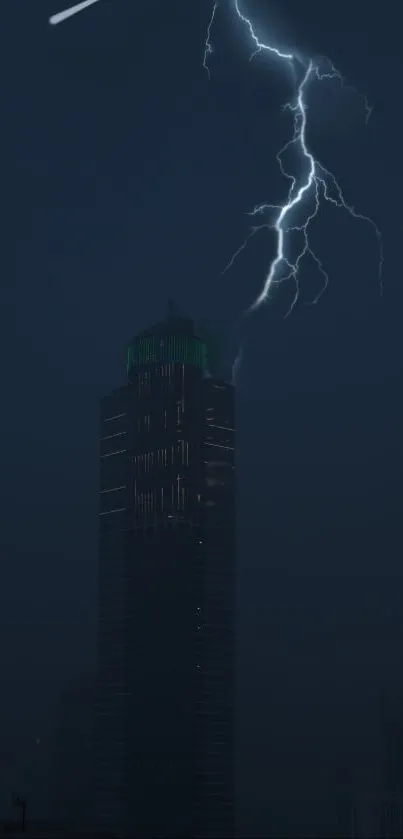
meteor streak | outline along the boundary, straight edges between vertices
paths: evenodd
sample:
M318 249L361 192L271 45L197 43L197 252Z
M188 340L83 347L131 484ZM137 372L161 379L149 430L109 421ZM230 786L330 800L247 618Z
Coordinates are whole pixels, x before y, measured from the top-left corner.
M380 289L382 293L383 248L381 233L373 219L356 211L346 200L335 176L314 157L307 144L307 91L310 84L335 79L343 84L343 77L327 58L304 60L295 54L281 51L271 44L261 41L255 31L253 23L240 9L239 0L231 0L236 15L248 31L252 44L251 60L258 54L264 52L281 61L292 70L293 78L301 77L294 99L285 104L284 109L292 114L292 136L276 155L281 173L290 183L285 202L279 205L267 203L256 206L248 215L263 223L253 225L242 244L235 252L222 273L226 273L232 266L237 257L247 246L254 235L264 229L274 231L276 239L276 254L268 269L262 289L248 311L254 311L271 298L273 289L283 282L290 280L294 283L295 292L286 316L290 314L299 299L300 292L299 279L301 264L306 256L313 260L322 279L321 289L310 302L314 304L320 299L329 282L329 277L320 260L311 247L309 240L309 226L318 214L324 201L346 212L353 218L371 226L378 241L379 253L378 273ZM214 4L206 35L203 64L209 75L208 61L213 52L211 32L218 6L219 0ZM288 171L283 161L284 153L294 151L299 161L300 175L296 176ZM365 120L366 125L372 111L366 98L364 98ZM292 256L292 247L297 254Z
M56 14L50 17L49 22L50 25L56 25L62 22L76 14L81 11L98 2L98 0L81 0L83 1L73 6L66 10Z

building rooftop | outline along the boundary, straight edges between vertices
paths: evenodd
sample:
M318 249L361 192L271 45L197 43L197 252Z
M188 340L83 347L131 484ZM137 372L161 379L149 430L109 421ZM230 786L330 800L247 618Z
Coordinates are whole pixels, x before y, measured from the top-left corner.
M226 378L223 374L222 359L223 337L213 332L209 326L196 326L193 320L181 314L172 300L169 300L165 318L147 328L135 336L129 344L127 354L127 374L135 367L156 363L174 363L187 364L202 368L206 375L212 375L218 378Z

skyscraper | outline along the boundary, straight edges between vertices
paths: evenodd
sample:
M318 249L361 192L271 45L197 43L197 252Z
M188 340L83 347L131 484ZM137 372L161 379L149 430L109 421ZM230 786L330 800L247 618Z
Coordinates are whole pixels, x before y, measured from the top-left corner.
M167 319L134 338L127 351L127 384L106 396L101 403L100 476L98 683L96 738L96 820L105 827L140 836L232 836L234 831L234 710L235 620L234 390L231 384L210 374L208 345L196 335L192 321L174 315L171 311Z

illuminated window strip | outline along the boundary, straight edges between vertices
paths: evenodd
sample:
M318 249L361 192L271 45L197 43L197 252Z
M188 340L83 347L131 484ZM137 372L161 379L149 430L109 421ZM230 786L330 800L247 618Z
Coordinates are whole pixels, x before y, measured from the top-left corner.
M224 449L227 451L234 451L236 450L232 447L222 445L218 444L211 443L205 442L204 445L206 446L219 448Z
M211 423L208 417L207 420L209 423L209 428L214 428L231 432L235 432L235 429L230 427L226 426L211 424Z
M116 419L127 416L127 414L125 413L121 413L110 417L105 418L101 421L105 422L109 422Z
M122 449L124 450L119 450L109 453L102 455L101 454L101 458L105 458L109 457L122 453L127 453L128 450L126 449Z
M120 512L127 511L128 508L124 507L126 508L117 508L112 510L99 513L99 516L103 516L112 514Z

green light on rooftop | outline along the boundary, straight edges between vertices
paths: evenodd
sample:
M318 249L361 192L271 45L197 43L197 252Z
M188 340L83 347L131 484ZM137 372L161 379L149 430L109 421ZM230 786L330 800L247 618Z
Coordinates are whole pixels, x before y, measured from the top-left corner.
M130 345L127 352L127 374L133 368L153 364L185 364L203 369L206 367L207 352L205 344L196 337L187 335L155 335L138 336Z

